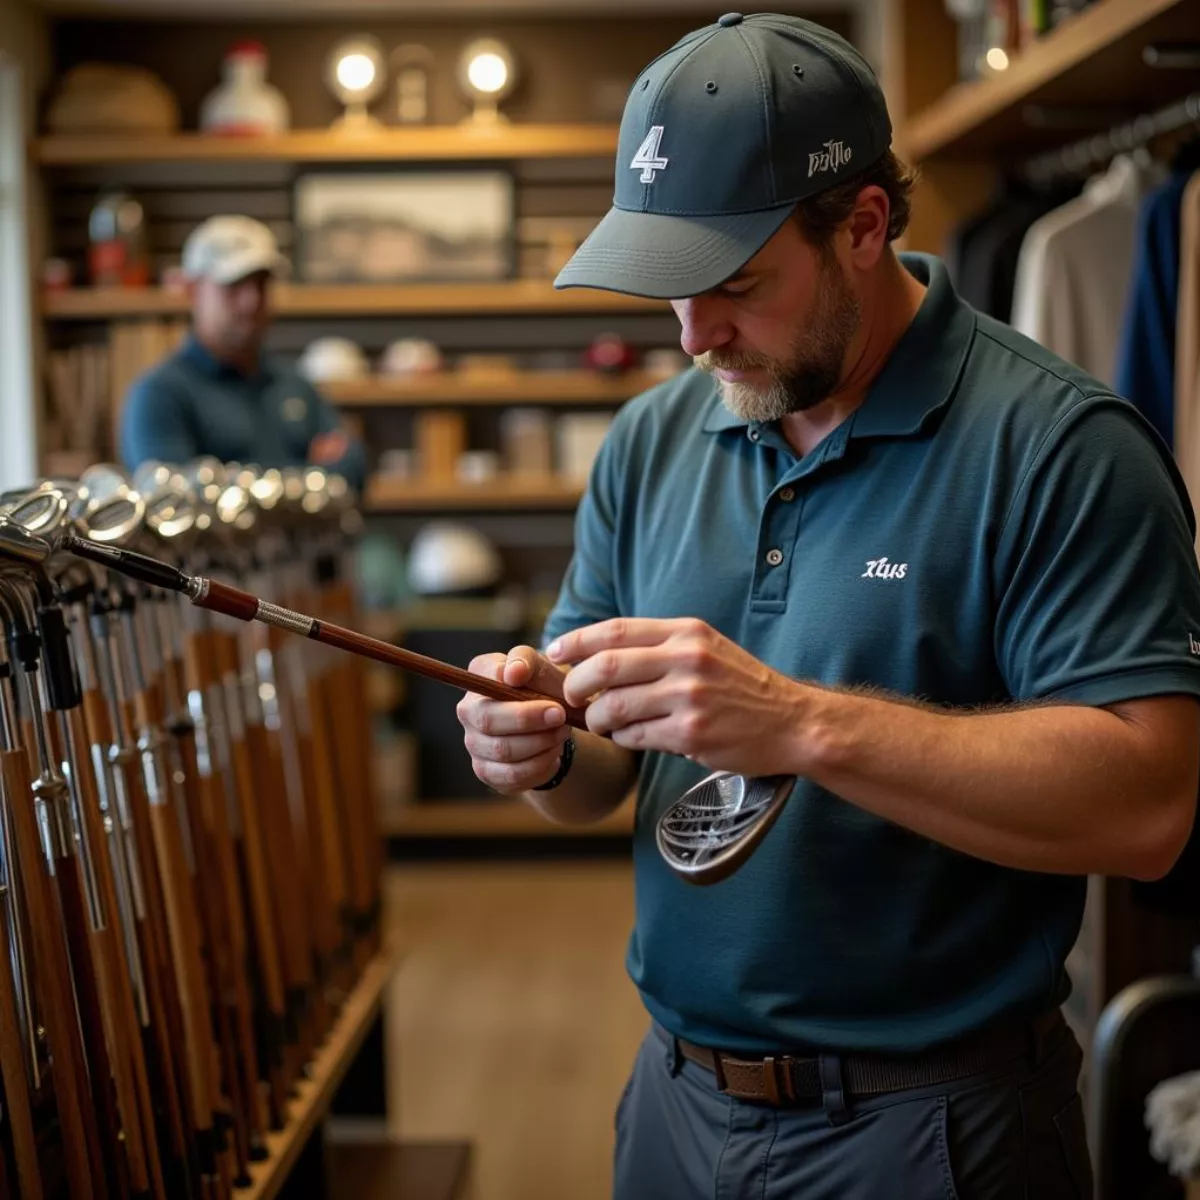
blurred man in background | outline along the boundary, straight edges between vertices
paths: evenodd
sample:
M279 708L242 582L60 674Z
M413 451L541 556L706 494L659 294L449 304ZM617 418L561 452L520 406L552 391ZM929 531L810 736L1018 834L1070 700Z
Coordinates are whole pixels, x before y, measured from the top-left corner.
M120 454L130 471L149 458L179 464L204 455L267 467L314 465L342 474L356 490L362 487L365 468L364 448L343 430L337 414L308 380L287 364L263 352L263 343L271 321L270 286L284 262L271 231L264 224L244 216L216 216L201 224L190 236L183 251L183 270L188 282L193 327L180 350L138 379L128 393L120 420Z

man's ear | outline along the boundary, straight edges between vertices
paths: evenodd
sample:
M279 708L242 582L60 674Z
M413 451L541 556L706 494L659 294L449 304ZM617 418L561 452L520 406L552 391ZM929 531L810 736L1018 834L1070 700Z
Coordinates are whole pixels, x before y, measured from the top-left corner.
M867 269L874 266L888 244L888 228L890 217L890 202L886 192L880 187L873 185L863 189L856 199L855 206L848 223L848 231L850 235L850 256L855 266L861 269Z

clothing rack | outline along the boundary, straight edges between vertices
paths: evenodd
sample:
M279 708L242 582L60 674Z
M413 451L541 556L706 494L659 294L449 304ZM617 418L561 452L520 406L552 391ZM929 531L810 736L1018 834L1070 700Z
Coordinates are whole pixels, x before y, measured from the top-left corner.
M1143 147L1155 138L1200 124L1200 91L1150 114L1143 114L1131 120L1114 126L1106 132L1088 136L1058 149L1035 156L1024 164L1022 174L1032 182L1043 183L1064 177L1088 172L1104 164L1116 154Z

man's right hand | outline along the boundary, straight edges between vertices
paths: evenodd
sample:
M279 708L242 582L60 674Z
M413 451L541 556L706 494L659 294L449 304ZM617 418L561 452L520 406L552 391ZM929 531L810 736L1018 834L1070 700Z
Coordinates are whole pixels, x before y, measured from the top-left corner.
M464 743L471 756L474 774L492 789L503 794L518 794L540 786L553 778L559 766L562 746L570 735L563 707L553 701L497 701L469 692L457 703L457 716L464 729ZM527 687L560 699L565 672L529 646L517 646L506 655L495 653L475 657L468 666L471 672L517 687Z

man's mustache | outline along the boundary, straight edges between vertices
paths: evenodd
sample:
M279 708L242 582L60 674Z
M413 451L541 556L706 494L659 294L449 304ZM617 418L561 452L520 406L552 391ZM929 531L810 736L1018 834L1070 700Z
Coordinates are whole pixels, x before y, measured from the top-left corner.
M777 368L775 361L765 356L746 352L730 352L710 351L693 357L694 364L701 369L710 372L721 369L739 371L746 371L758 369L774 372Z

